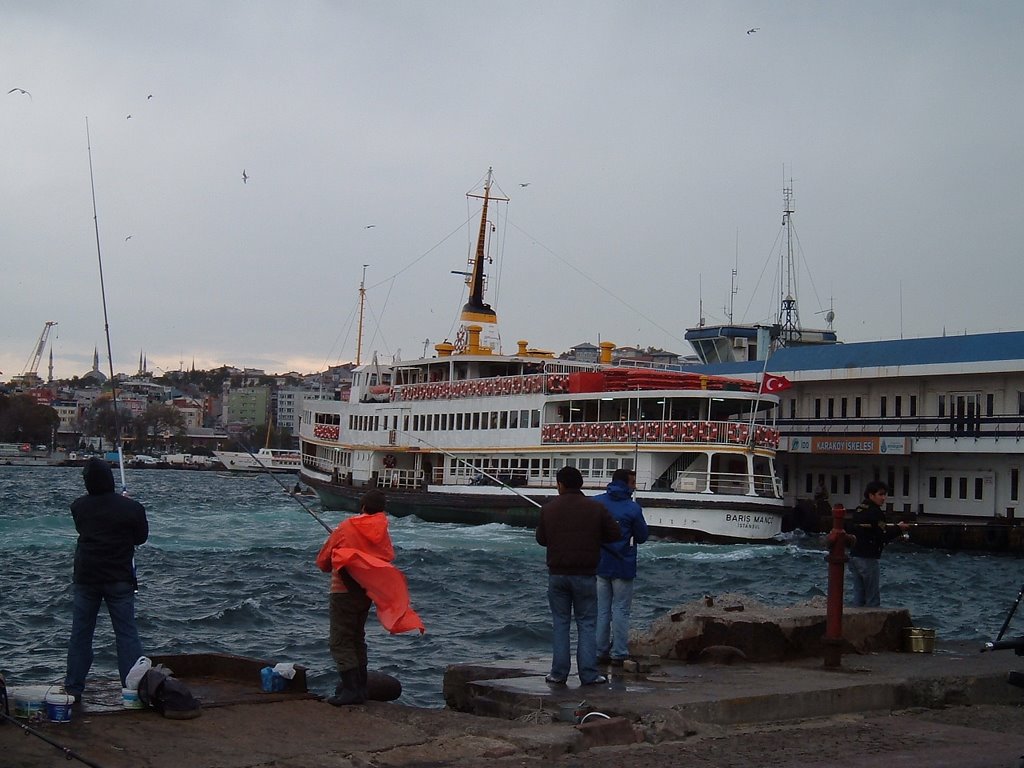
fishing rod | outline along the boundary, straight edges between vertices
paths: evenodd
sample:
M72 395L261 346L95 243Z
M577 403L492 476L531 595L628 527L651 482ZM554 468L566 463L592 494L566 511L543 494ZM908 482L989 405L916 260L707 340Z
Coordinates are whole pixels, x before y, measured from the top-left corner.
M1000 641L1006 631L1017 608L1024 596L1024 586L1023 584L1010 610L1007 615L1001 628L996 638L996 642Z
M104 767L80 755L69 748L50 738L44 734L20 722L15 718L4 712L0 711L0 717L5 721L9 721L26 732L26 735L32 735L44 741L62 752L67 760L77 760L84 764L94 768L102 768Z
M297 496L277 477L277 473L272 472L252 451L243 439L239 437L235 440L266 474L272 478L292 498L330 534L333 529Z
M113 416L114 436L114 442L118 457L122 490L122 494L127 494L127 489L123 448L120 437L120 426L118 418L117 395L117 390L112 359L112 350L109 329L109 324L101 253L100 240L91 148L91 141L87 116L86 119L87 142L92 203L97 254L104 321L104 330L106 341L110 374Z

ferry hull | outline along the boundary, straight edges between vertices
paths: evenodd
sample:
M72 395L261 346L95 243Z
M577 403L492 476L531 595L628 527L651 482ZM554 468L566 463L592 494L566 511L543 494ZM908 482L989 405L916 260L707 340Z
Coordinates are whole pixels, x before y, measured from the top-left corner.
M725 543L770 542L782 529L782 511L767 510L762 504L738 502L726 508L719 504L696 501L670 505L665 499L646 499L641 496L637 499L642 505L651 533L661 538L690 542ZM434 491L383 488L388 498L388 513L397 517L414 516L427 522L477 525L498 523L518 527L535 528L539 520L539 508L521 496L505 489L493 489L498 493L446 493ZM360 498L370 487L330 483L302 474L302 480L315 490L324 509L358 512ZM552 494L523 495L541 505L552 498Z

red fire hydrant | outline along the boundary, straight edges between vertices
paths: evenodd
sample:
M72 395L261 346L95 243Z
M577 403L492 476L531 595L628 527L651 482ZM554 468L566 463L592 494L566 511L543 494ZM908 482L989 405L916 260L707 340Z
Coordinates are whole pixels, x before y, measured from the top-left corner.
M826 632L823 640L824 652L824 667L829 668L839 667L841 663L841 654L843 642L842 633L842 622L844 587L844 565L848 562L847 547L853 543L855 537L846 533L844 527L845 509L842 504L836 504L833 509L833 526L826 539L830 553L825 558L829 564L828 574L826 620Z

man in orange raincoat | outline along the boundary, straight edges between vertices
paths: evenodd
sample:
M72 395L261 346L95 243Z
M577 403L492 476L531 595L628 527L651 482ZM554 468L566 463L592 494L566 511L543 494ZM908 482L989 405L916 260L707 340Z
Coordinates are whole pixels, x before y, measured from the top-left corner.
M330 535L317 556L316 563L321 570L332 574L330 593L330 651L341 679L328 703L337 706L363 703L367 697L367 648L365 640L365 625L371 603L375 605L380 623L392 634L418 629L422 634L425 630L419 617L411 607L405 577L392 563L394 553L385 512L386 498L381 491L371 490L361 498L361 513L343 520Z

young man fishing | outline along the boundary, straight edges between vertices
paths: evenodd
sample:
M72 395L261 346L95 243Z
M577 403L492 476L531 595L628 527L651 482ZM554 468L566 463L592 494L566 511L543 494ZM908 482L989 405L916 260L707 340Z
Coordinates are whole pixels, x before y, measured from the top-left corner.
M376 606L378 621L392 634L418 629L422 634L425 629L419 617L411 607L405 578L393 564L394 553L385 512L386 497L381 491L371 490L361 498L360 514L344 519L330 535L317 556L316 563L320 570L331 573L330 600L330 649L340 680L328 703L337 706L365 703L367 697L368 666L365 627L371 602Z

